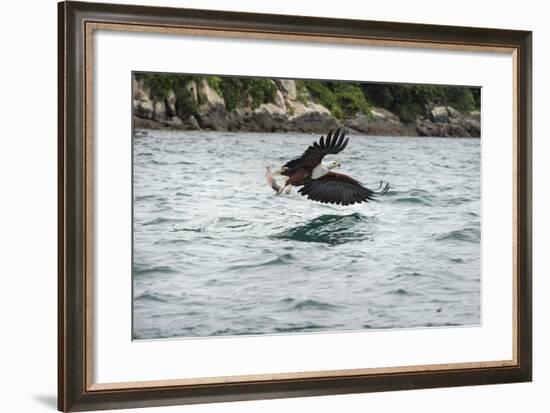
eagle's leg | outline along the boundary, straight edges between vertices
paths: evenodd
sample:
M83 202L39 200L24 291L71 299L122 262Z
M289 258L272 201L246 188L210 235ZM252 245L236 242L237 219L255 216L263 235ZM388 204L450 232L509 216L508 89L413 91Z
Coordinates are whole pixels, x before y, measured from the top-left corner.
M285 193L289 193L291 186L288 182L289 178L287 177L280 185L278 190L277 192L278 194L282 194L286 189L288 191ZM290 189L287 189L288 188Z
M290 194L292 189L292 187L289 183L287 186L286 184L285 190L285 194Z

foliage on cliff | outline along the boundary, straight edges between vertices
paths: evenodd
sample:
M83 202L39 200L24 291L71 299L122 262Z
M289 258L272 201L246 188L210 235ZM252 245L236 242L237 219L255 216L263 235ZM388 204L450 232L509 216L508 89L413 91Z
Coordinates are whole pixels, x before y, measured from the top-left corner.
M209 77L209 84L224 98L227 110L232 110L237 107L246 106L249 102L254 109L264 103L269 103L273 102L277 91L277 87L273 81L269 79L255 78L231 78Z
M371 107L375 106L384 108L394 113L404 122L413 122L416 118L426 116L426 107L433 104L448 105L464 113L480 109L480 88L424 85L408 85L308 80L296 80L296 99L305 104L310 101L323 105L338 119L350 118L359 113L370 115ZM271 79L184 75L139 73L134 76L150 89L153 97L160 100L165 99L169 91L173 90L176 96L178 113L182 115L189 115L195 113L198 105L202 104L200 93L196 102L186 85L193 81L197 84L204 80L224 99L226 108L230 111L239 107L249 107L256 108L262 104L274 102L278 90L275 82Z
M141 73L135 75L137 81L142 81L145 87L150 89L152 97L158 100L165 100L170 90L174 91L176 98L176 105L178 112L178 116L183 117L189 116L195 112L197 108L197 102L194 101L190 92L186 86L192 81L199 81L202 77L196 76L165 74Z
M431 104L438 104L451 106L463 113L480 109L480 88L474 88L457 87L447 86L419 85L374 84L370 83L363 83L362 88L363 92L370 102L376 106L382 107L396 114L402 121L407 122L414 121L416 117L425 115L425 106Z
M301 80L296 82L299 95L302 99L309 94L313 100L329 109L336 118L340 119L354 116L358 111L366 114L370 114L370 105L366 98L359 83L351 82L338 82L310 80Z

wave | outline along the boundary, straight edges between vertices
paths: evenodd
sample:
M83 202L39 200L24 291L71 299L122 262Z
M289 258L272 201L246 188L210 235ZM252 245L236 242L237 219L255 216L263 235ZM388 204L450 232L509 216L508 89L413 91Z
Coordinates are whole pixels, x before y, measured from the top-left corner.
M157 240L153 242L153 245L157 246L174 245L185 245L190 243L190 240L185 238L171 238L167 239L163 238ZM169 231L172 232L180 232L178 231Z
M393 190L386 195L395 198L390 202L394 203L403 204L401 203L408 204L431 205L434 200L433 196L430 192L420 189L413 189L406 191L397 191Z
M303 300L298 302L291 308L298 310L312 309L321 310L328 310L341 308L341 306L325 302L312 299Z
M185 220L186 219L178 218L168 218L158 217L153 219L152 219L143 223L142 222L142 226L158 225L160 224L171 223L184 222Z
M254 224L248 221L236 218L230 217L222 217L224 216L197 223L188 227L176 229L176 231L206 232L213 232L229 230L232 231L243 231L244 229L252 227Z
M406 272L400 272L396 274L391 276L389 279L391 280L395 280L400 278L417 277L425 277L425 275L419 272L410 272L404 271Z
M314 242L335 245L356 241L360 241L368 238L370 234L364 224L368 222L367 218L361 214L357 213L353 213L348 215L332 215L330 214L322 215L309 221L304 224L291 228L273 236L271 238L289 240L303 242Z
M253 263L247 264L238 264L227 267L227 270L240 270L260 267L286 264L292 260L293 260L293 256L290 254L284 254L275 258L260 262Z
M158 295L150 292L145 292L141 294L135 297L134 296L134 301L147 301L160 302L164 303L168 301L162 298Z
M448 199L445 201L447 205L455 206L460 205L471 202L473 200L472 199L462 196L456 196L458 197L453 197Z
M148 195L135 196L134 200L137 202L147 200L159 198L158 197L157 195L148 194Z
M480 230L477 228L472 228L468 227L461 230L455 230L436 236L436 241L460 241L480 243Z
M400 197L402 198L398 198L393 201L395 203L418 204L425 205L429 205L431 204L427 201L421 198L411 197Z
M236 218L230 217L225 217L221 216L223 217L216 218L213 222L214 225L218 227L228 228L233 229L251 226L252 224L253 223L247 221Z
M170 266L160 266L148 267L144 268L138 265L134 265L133 271L134 275L138 276L139 275L144 275L158 273L164 273L166 274L174 273L178 272L175 270Z
M141 129L136 129L134 132L134 137L136 138L147 137L149 134L147 130Z
M312 323L308 323L303 325L296 325L285 327L276 327L273 331L280 333L293 333L311 331L318 331L327 330L332 326L328 326L317 324Z
M394 295L409 295L410 293L406 290L402 288L399 288L389 291L389 294Z
M164 166L179 165L195 165L195 162L183 161L167 162L169 161L161 161L156 159L152 159L148 161L145 161L152 165Z
M225 329L220 329L216 330L211 333L211 336L234 336L243 335L254 334L254 332L252 331L247 331L251 329L240 330L231 328L223 328ZM256 334L260 334L258 333L256 332Z

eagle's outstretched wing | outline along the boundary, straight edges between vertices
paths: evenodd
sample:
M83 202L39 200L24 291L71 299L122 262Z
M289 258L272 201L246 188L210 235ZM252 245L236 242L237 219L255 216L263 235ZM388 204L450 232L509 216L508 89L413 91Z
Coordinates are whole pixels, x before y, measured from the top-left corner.
M377 190L371 190L363 186L358 181L346 175L330 172L318 179L309 180L298 192L312 200L324 203L343 205L351 205L355 203L367 202L377 196L386 193L389 189L389 183L382 187L382 182Z
M332 129L327 135L325 140L323 135L318 142L314 142L299 158L287 162L283 167L291 169L300 168L313 168L318 165L327 154L336 154L342 151L348 145L349 138L345 138L345 132L339 128L333 133Z

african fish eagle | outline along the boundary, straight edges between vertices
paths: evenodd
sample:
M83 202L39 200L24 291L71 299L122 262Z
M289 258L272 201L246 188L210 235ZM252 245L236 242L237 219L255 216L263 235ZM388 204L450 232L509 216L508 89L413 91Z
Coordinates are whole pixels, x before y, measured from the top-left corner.
M389 183L382 187L382 182L377 190L368 189L349 176L330 171L341 166L338 161L322 162L323 158L329 154L337 154L344 150L350 139L345 137L345 132L338 128L334 133L330 130L326 137L322 136L318 142L314 142L300 157L288 162L281 168L272 173L268 167L268 182L278 194L290 192L292 186L301 187L298 192L309 199L317 202L334 204L346 206L371 200L376 196L386 193L389 189ZM272 177L277 175L285 177L281 185Z

